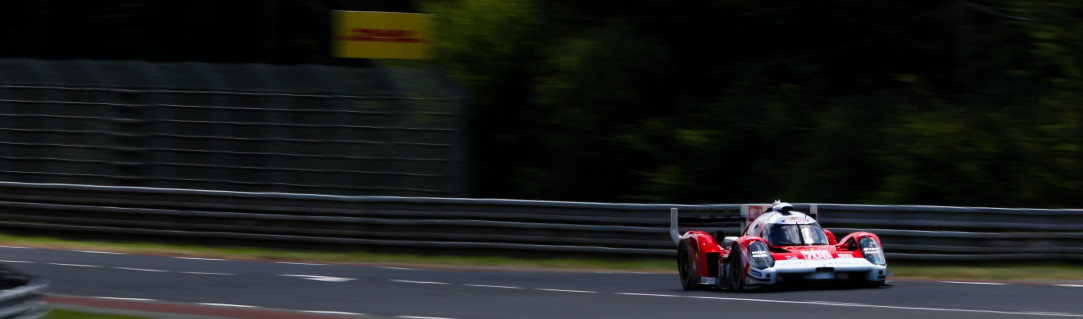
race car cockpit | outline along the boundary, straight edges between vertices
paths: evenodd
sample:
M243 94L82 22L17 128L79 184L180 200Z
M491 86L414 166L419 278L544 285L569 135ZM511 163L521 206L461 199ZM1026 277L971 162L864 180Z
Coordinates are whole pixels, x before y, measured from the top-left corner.
M765 238L770 245L775 246L821 245L828 245L829 241L823 229L817 224L772 224L765 229Z

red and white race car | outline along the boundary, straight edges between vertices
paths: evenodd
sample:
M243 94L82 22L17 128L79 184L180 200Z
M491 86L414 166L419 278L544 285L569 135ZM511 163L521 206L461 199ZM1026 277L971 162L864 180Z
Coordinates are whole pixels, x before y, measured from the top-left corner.
M869 232L855 232L838 241L830 231L821 228L816 219L816 205L810 205L810 213L795 212L791 204L777 201L771 205L741 205L742 231L739 237L726 237L719 231L714 235L698 230L689 230L677 239L677 211L671 213L671 232L678 243L678 266L682 287L687 290L708 287L714 287L738 291L750 288L792 283L848 282L863 286L883 286L889 273L879 237Z

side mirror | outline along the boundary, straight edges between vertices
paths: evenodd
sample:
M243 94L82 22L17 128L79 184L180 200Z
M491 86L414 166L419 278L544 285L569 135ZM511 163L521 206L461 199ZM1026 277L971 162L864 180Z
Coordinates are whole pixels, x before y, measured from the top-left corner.
M836 238L830 230L824 229L824 231L826 235L830 245L837 245L837 241Z

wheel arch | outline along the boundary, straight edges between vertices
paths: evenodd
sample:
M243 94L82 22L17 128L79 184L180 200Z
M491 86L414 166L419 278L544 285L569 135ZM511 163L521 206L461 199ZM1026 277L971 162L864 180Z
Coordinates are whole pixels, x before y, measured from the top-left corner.
M684 247L692 257L692 261L695 266L695 275L699 277L713 277L716 275L713 270L717 268L719 258L723 250L718 241L711 235L702 231L689 231L681 237L678 248Z

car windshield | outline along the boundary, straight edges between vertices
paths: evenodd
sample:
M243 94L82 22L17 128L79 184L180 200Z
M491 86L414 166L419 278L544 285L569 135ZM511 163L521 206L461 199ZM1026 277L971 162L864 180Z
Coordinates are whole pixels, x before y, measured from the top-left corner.
M776 224L770 226L766 232L766 238L769 243L774 246L813 245L825 245L829 244L826 236L822 228L816 224Z

